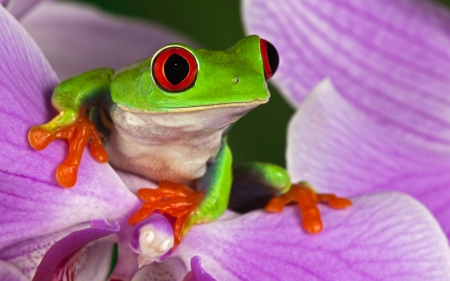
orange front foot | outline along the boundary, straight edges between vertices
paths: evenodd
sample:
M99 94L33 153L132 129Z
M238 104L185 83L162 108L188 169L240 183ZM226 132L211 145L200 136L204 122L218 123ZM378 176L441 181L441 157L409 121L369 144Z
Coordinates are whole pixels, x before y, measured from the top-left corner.
M37 150L41 150L47 147L49 143L57 139L67 139L69 143L69 152L67 158L58 167L56 173L57 180L60 185L67 188L74 186L77 180L77 174L83 151L90 139L90 151L92 156L98 161L104 163L108 161L108 156L102 145L100 137L93 122L86 116L86 110L82 108L81 112L74 122L69 123L66 117L61 114L48 123L40 126L31 127L28 137L31 146Z
M157 189L148 189L146 188L138 190L138 197L145 201L141 209L134 213L129 219L129 224L134 225L146 218L155 211L159 211L175 218L176 220L173 226L174 232L174 245L173 252L180 242L183 235L183 232L188 225L191 214L198 210L201 202L204 197L204 193L196 191L184 185L164 181L160 181Z
M288 192L280 196L274 198L270 200L265 209L267 212L281 212L286 204L293 202L298 202L302 215L302 224L306 231L312 234L318 233L322 230L323 226L319 209L316 205L318 203L326 203L336 209L340 209L348 207L352 205L351 201L345 198L336 197L334 194L317 194L305 183L301 183L297 184L293 184Z

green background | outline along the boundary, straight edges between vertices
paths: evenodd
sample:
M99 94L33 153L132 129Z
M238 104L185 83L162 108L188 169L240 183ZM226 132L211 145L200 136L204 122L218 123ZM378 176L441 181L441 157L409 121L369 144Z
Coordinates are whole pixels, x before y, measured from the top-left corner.
M116 14L157 22L184 33L196 41L204 48L209 49L224 50L232 46L245 35L242 26L240 12L240 0L162 0L158 1L144 0L77 0L81 2L93 4L106 11ZM285 166L286 130L287 124L294 110L271 85L271 98L269 103L260 106L241 119L233 128L229 137L229 142L233 153L234 163L239 163L253 161L263 161ZM272 42L275 46L277 42Z

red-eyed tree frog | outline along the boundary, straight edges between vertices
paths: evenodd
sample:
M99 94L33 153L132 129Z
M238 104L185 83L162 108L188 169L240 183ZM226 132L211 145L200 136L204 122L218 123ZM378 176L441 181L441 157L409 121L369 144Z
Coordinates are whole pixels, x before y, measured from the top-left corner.
M280 60L274 45L254 35L243 39L225 51L194 50L182 44L171 44L163 47L152 56L117 71L109 68L101 68L83 73L62 82L55 88L52 98L52 105L61 113L48 123L31 128L28 141L36 150L44 149L52 140L64 138L69 140L69 151L67 159L57 168L56 179L63 187L71 187L76 183L82 152L88 143L93 157L100 162L108 162L115 167L158 182L158 189L140 189L137 194L144 202L142 208L130 217L129 224L135 224L149 216L153 211L160 211L176 218L174 225L175 247L194 224L216 220L228 207L233 175L231 152L226 140L226 136L232 125L247 112L270 99L266 81L276 72ZM318 233L323 228L316 202L328 202L332 207L341 208L351 205L349 200L331 195L316 194L304 183L292 185L288 174L283 168L267 163L255 163L241 166L235 173L251 173L272 190L274 196L265 209L276 212L281 211L284 205L296 200L301 206L304 227L311 233Z

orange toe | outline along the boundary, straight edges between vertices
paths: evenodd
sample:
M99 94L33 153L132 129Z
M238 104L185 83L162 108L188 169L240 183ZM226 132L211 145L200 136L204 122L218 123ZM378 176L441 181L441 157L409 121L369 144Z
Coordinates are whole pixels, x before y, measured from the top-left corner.
M307 232L313 234L320 233L323 227L320 211L317 206L317 203L328 203L332 208L341 209L351 206L351 201L345 198L338 197L333 194L317 194L307 186L303 184L293 184L288 192L280 196L272 198L264 209L269 212L281 212L284 206L285 205L294 202L298 203L301 211L302 221L302 225Z
M30 145L37 150L43 150L52 141L59 139L67 139L69 143L69 152L67 158L57 168L56 176L58 183L64 187L69 188L75 185L77 180L77 174L83 151L91 139L90 150L92 157L100 162L108 162L108 156L102 145L101 140L93 122L86 116L86 109L81 109L78 119L72 124L65 126L58 126L50 130L43 128L43 126L38 126L31 128L28 137Z
M200 205L201 201L204 197L204 193L196 191L184 185L163 181L158 183L158 188L154 189L138 189L138 195L144 202L142 208L133 214L129 219L129 224L134 225L146 218L156 211L162 212L176 219L173 226L174 232L174 245L173 252L180 242L185 229L189 223L190 215L197 210Z

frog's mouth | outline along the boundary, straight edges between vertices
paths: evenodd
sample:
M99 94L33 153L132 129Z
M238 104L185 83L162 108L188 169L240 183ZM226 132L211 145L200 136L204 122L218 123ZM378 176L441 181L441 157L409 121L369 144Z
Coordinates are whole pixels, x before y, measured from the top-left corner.
M196 106L184 107L173 108L159 107L150 107L144 110L140 109L127 107L119 104L115 105L121 109L121 110L132 113L138 113L142 114L149 113L147 114L168 113L174 113L178 112L180 113L200 111L215 109L225 108L240 107L244 107L253 108L259 105L267 103L269 101L269 97L265 99L259 99L248 102L244 102L224 103L209 105Z

